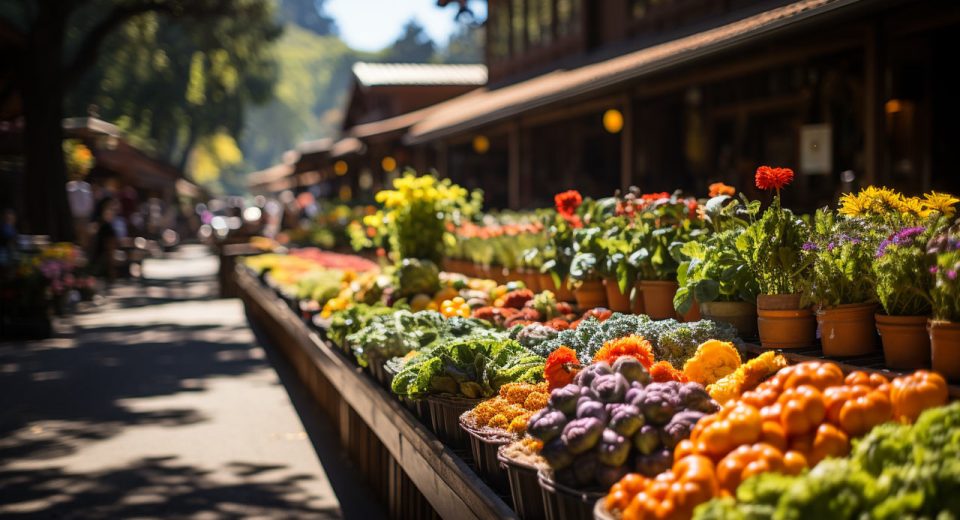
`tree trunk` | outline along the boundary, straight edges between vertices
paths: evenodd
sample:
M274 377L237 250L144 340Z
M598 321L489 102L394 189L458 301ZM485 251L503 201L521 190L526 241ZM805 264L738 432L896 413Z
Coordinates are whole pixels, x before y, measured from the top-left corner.
M57 2L41 2L37 20L28 42L29 52L23 63L22 92L24 115L24 143L25 169L20 200L22 220L21 228L25 233L50 235L52 240L71 240L74 234L65 188L66 179L65 164L62 148L63 90L62 64L66 14Z

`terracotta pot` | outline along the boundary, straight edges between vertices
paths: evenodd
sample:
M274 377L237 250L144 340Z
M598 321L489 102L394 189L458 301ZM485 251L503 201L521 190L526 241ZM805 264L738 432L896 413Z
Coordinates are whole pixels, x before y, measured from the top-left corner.
M639 282L642 290L643 301L645 313L654 319L658 320L678 317L673 305L673 298L678 288L677 282L673 281L662 281L644 280Z
M758 332L762 347L770 349L795 349L813 346L815 340L816 324L813 312L808 309L780 310L766 310L758 308Z
M718 322L728 323L736 328L739 337L743 339L751 339L757 336L757 307L753 304L746 302L739 301L737 302L706 302L699 305L701 314L703 318Z
M912 370L930 367L931 359L930 337L927 328L928 316L891 316L878 313L875 317L877 329L880 336L886 366L895 369Z
M629 313L631 309L630 297L628 288L627 294L620 292L618 283L615 278L608 278L603 280L606 292L607 305L610 310L617 312Z
M584 311L598 307L607 307L607 301L606 292L602 280L588 280L578 282L573 291L579 310Z
M530 269L525 269L521 271L521 278L525 284L528 289L535 293L539 293L542 289L540 287L540 277L538 272Z
M687 313L679 316L679 321L684 322L690 322L699 321L702 319L702 315L699 302L695 299L694 299L690 308Z
M552 276L548 274L541 273L539 278L541 290L549 290L555 294L557 301L570 302L576 301L572 290L567 285L566 281L561 282L561 287L558 287L554 284Z
M928 325L931 348L931 368L953 382L960 380L960 323L956 322L936 321L931 320Z
M822 309L817 312L817 319L820 330L821 344L824 356L831 357L844 357L859 356L869 354L876 350L876 328L874 316L877 305L872 303L866 304L846 304L831 308Z
M633 314L639 315L646 314L642 289L641 282L637 281L634 286L634 295L631 301L631 309L630 309Z
M800 302L801 296L798 292L797 294L765 294L757 296L757 310L796 310L800 309Z

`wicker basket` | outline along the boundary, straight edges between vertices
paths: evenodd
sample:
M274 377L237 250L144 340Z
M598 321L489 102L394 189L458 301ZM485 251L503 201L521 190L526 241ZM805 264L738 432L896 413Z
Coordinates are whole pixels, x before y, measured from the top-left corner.
M469 435L470 448L479 475L498 491L504 493L509 489L506 471L501 466L498 460L498 452L501 447L515 440L513 436L504 431L499 431L488 428L484 430L475 428L470 417L472 411L466 411L460 417L459 421L461 428Z
M593 515L595 520L616 520L616 517L605 508L604 501L606 501L602 498L598 499L594 507L594 511Z
M595 503L604 496L604 492L594 492L577 490L555 482L548 474L541 470L538 474L538 480L542 495L547 520L591 520L594 516Z
M448 395L433 395L426 398L429 407L432 429L442 442L453 449L466 450L468 446L468 437L465 431L460 427L459 418L465 412L475 407L483 399L471 399L463 397Z
M507 477L514 510L521 520L540 520L545 518L544 504L538 478L538 468L534 466L507 456L504 452L505 445L497 451L497 458L501 466L505 470Z

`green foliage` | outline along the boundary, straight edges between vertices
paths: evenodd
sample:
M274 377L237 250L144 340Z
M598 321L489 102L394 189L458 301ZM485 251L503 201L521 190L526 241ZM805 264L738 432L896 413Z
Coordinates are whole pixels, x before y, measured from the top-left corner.
M929 257L923 249L926 239L921 236L919 240L913 240L910 244L888 246L878 255L873 264L873 270L877 285L876 290L878 299L886 314L894 316L925 316L931 314L931 298L930 294L933 284L933 278L929 272Z
M537 382L542 380L543 364L544 360L510 339L486 337L472 337L468 336L443 343L422 352L405 364L393 379L392 390L398 395L419 398L433 394L453 394L473 398L490 397L496 394L501 385L512 382Z
M736 245L738 251L757 280L759 294L791 294L800 292L801 280L806 276L809 266L809 258L803 254L802 248L810 232L809 227L803 219L795 215L788 209L781 207L779 197L775 197L773 205L766 209L760 218L750 224L737 239ZM749 211L755 214L759 209L759 202L748 202L744 199Z
M738 200L722 196L711 199L704 208L708 221L715 231L698 241L689 241L679 250L686 260L678 266L677 279L679 287L674 299L674 306L679 314L686 314L694 302L731 301L754 302L760 288L755 274L748 266L748 252L736 245L749 223L738 216L741 206Z
M838 217L829 209L821 209L816 212L811 242L812 268L806 280L805 300L822 307L832 307L843 304L867 303L876 300L876 278L872 267L876 249L882 238L889 232L855 219Z
M960 280L957 275L960 271L960 251L951 251L938 254L936 258L936 275L935 282L931 290L933 314L936 319L955 322L960 322Z
M282 31L273 22L272 4L263 0L237 0L222 15L173 18L155 13L148 13L131 19L105 40L95 64L68 93L65 103L66 114L85 114L89 105L96 105L99 118L115 122L144 147L176 166L184 166L194 147L206 137L222 133L238 139L244 126L246 109L270 99L277 76L277 68L269 49ZM77 12L72 19L77 34L82 34L118 2L100 0ZM68 56L81 42L72 37L68 42ZM237 167L225 173L237 173L243 168Z

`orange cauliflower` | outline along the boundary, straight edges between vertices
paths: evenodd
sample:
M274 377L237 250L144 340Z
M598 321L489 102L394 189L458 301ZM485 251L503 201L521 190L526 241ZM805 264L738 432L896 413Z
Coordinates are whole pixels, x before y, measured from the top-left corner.
M635 335L631 335L625 337L614 339L607 342L597 351L593 359L594 362L604 361L612 365L620 356L631 356L637 359L645 368L649 369L654 364L654 358L653 349L651 343L643 337Z

